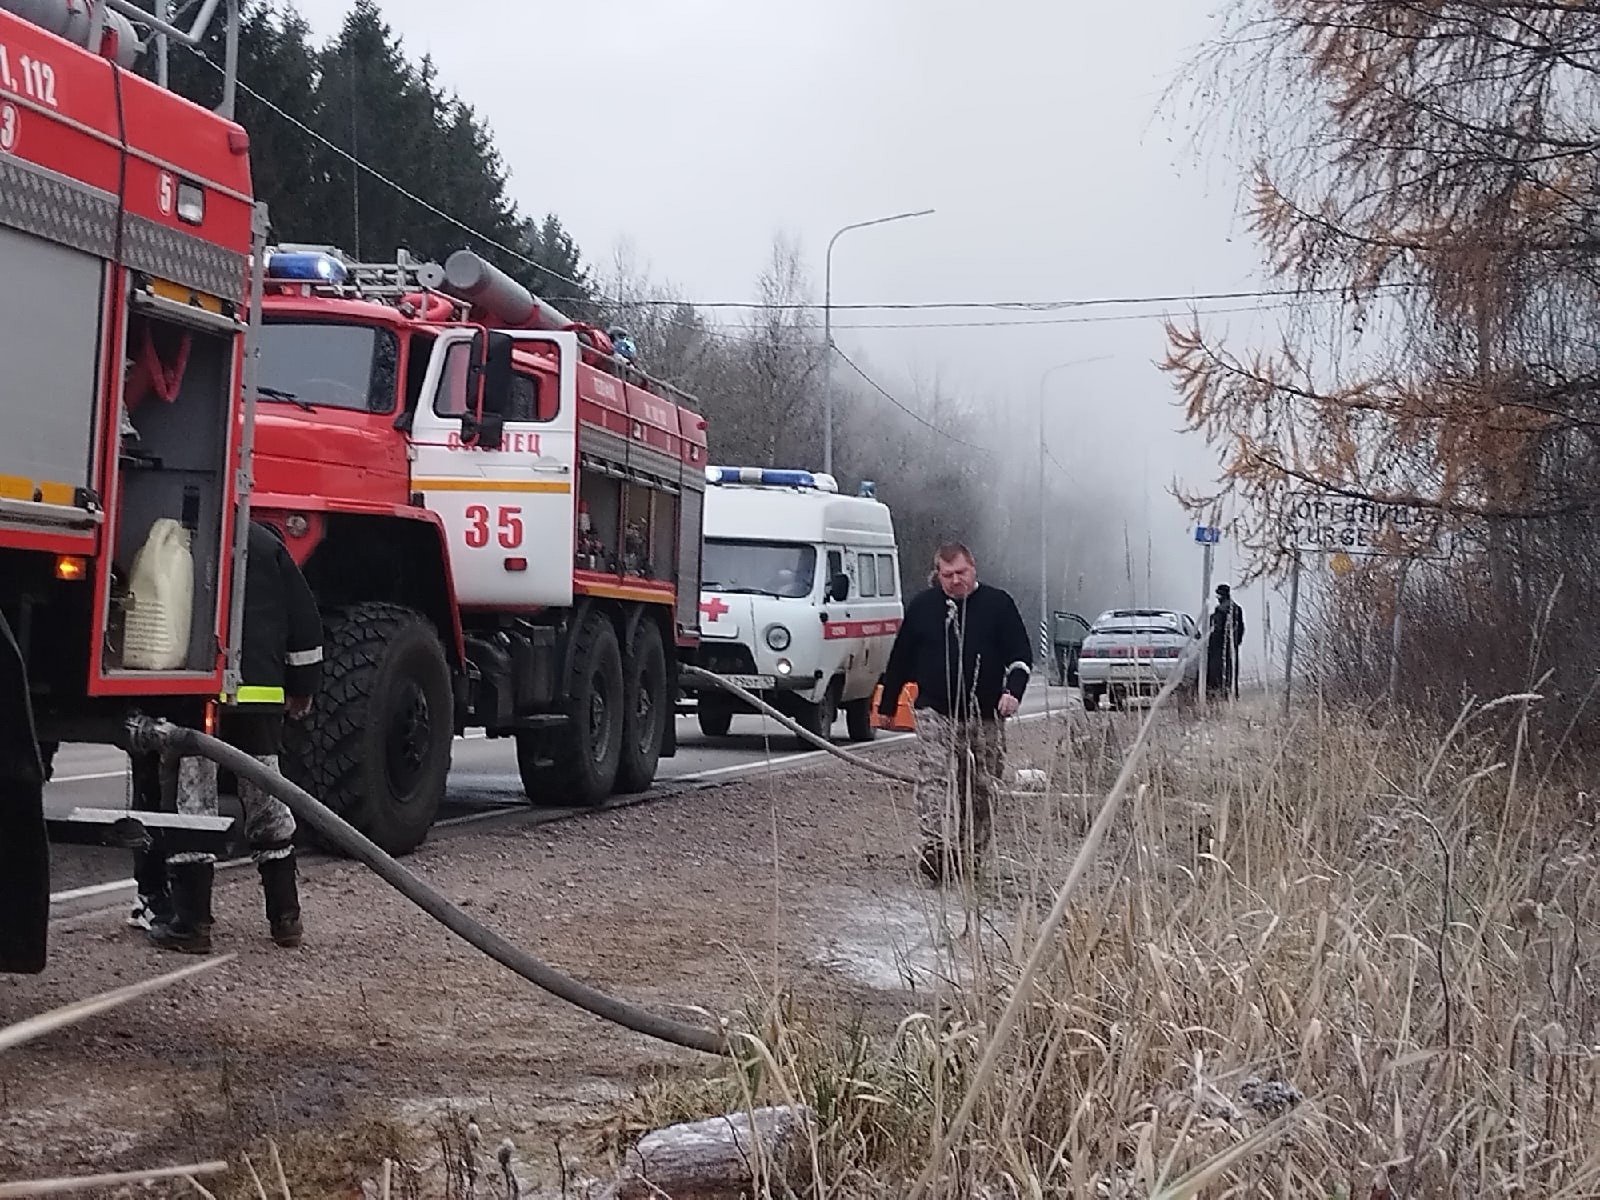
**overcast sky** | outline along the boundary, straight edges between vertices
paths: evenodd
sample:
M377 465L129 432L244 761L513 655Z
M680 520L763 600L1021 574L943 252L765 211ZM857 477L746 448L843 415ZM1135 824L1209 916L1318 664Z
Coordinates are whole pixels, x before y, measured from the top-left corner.
M1214 28L1215 0L989 0L814 0L804 5L725 0L631 0L570 6L537 0L380 0L411 57L431 54L442 78L489 121L512 177L512 194L527 213L557 212L591 261L605 266L624 243L642 266L696 300L747 300L777 234L798 238L821 300L824 246L841 224L927 207L935 216L844 234L834 252L834 303L1065 299L1233 291L1261 286L1256 250L1237 221L1238 174L1229 163L1199 163L1181 125L1159 107L1164 90ZM1196 609L1201 559L1183 513L1163 490L1174 474L1196 485L1215 476L1215 458L1200 440L1180 435L1173 391L1154 365L1166 349L1159 319L986 328L839 330L840 347L872 365L890 388L934 375L1031 433L1042 371L1065 360L1110 357L1051 376L1047 442L1084 488L1113 488L1148 513L1158 575L1156 601ZM998 319L996 312L960 310L903 315L836 313L836 324ZM348 0L296 0L319 38L336 33ZM1212 319L1243 334L1259 327L1261 317L1238 313ZM1000 477L1024 485L1017 503L1033 505L1032 468ZM1220 580L1238 570L1226 545L1217 558ZM1019 438L1018 456L1031 465L1032 441ZM1110 316L1116 309L1033 316Z

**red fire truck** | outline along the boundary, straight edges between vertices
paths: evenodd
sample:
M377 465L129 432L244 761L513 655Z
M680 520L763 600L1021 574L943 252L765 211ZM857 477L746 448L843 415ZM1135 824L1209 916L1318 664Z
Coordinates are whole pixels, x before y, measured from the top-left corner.
M614 793L648 789L661 756L675 753L673 713L679 660L696 646L707 436L691 398L634 368L599 329L570 320L475 254L461 249L443 263L358 264L329 247L277 246L267 252L252 512L277 526L320 600L326 625L324 685L307 720L292 723L285 772L392 854L419 845L437 816L456 734L470 727L514 741L525 795L537 805L595 805Z
M197 727L237 685L238 590L229 586L244 553L251 412L242 378L252 337L250 287L259 285L266 215L253 201L246 134L230 117L237 20L231 4L223 104L213 113L130 71L145 49L139 35L197 44L219 3L207 0L187 31L157 20L128 0L0 0L0 356L6 380L0 391L0 970L37 971L44 965L49 897L48 838L126 826L126 813L78 811L74 822L46 824L40 791L52 747L62 741L118 742L128 717L138 711ZM172 824L175 836L216 834L227 825L151 816L143 824Z

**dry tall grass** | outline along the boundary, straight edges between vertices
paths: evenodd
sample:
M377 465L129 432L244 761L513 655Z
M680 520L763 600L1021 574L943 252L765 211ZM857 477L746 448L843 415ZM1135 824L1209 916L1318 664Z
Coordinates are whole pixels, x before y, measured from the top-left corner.
M1022 803L997 877L930 918L951 933L941 984L893 1031L841 1026L836 1017L774 1005L746 1063L710 1085L664 1087L639 1116L662 1120L748 1103L805 1102L817 1110L813 1196L907 1195L920 1175L938 1197L1013 1196L1577 1197L1600 1190L1595 983L1596 831L1582 796L1533 768L1521 748L1525 700L1471 709L1442 742L1322 711L1287 727L1232 715L1167 720L1102 853L1098 872L1080 889L1025 996L1016 985L1084 823L1076 801ZM929 1162L967 1096L1004 1009L1016 997L1020 1012L944 1161ZM1071 793L1106 783L1078 730L1054 757L1052 793Z

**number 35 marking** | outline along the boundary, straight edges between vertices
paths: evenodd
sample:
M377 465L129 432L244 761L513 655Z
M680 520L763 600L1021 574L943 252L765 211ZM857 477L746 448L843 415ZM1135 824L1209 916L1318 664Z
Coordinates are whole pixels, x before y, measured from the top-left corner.
M0 150L10 152L15 149L19 135L19 114L15 106L9 103L0 104Z
M498 508L496 516L497 542L502 549L515 549L522 544L524 530L520 506L506 506ZM469 505L464 512L468 523L465 533L466 544L472 548L481 548L488 545L490 538L490 510L485 505Z

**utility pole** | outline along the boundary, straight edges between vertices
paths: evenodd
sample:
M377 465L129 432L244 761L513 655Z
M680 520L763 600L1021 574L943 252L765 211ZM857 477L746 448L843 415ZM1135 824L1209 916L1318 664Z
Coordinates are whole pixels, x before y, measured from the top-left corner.
M1391 635L1391 657L1388 682L1388 698L1391 706L1395 704L1398 694L1401 653L1404 591L1411 563L1409 559L1402 563L1396 585Z
M1283 716L1286 721L1289 715L1293 678L1300 589L1301 555L1297 547L1292 561L1283 700Z
M824 338L824 425L823 472L830 474L833 470L833 398L831 365L833 353L833 344L831 336L831 257L835 243L842 234L850 230L933 214L934 209L912 211L846 225L837 230L829 240L825 256Z
M1051 375L1061 370L1107 359L1111 355L1098 355L1057 364L1046 369L1040 378L1037 412L1039 541L1038 553L1040 586L1039 599L1039 618L1040 660L1048 673L1052 645L1050 634L1050 609L1048 597L1048 514L1047 510L1045 416L1046 384Z
M1207 702L1209 636L1209 601L1214 562L1214 548L1220 537L1220 528L1213 526L1196 526L1194 539L1203 546L1203 575L1200 611L1200 627L1203 645L1199 664L1197 701L1203 712Z

